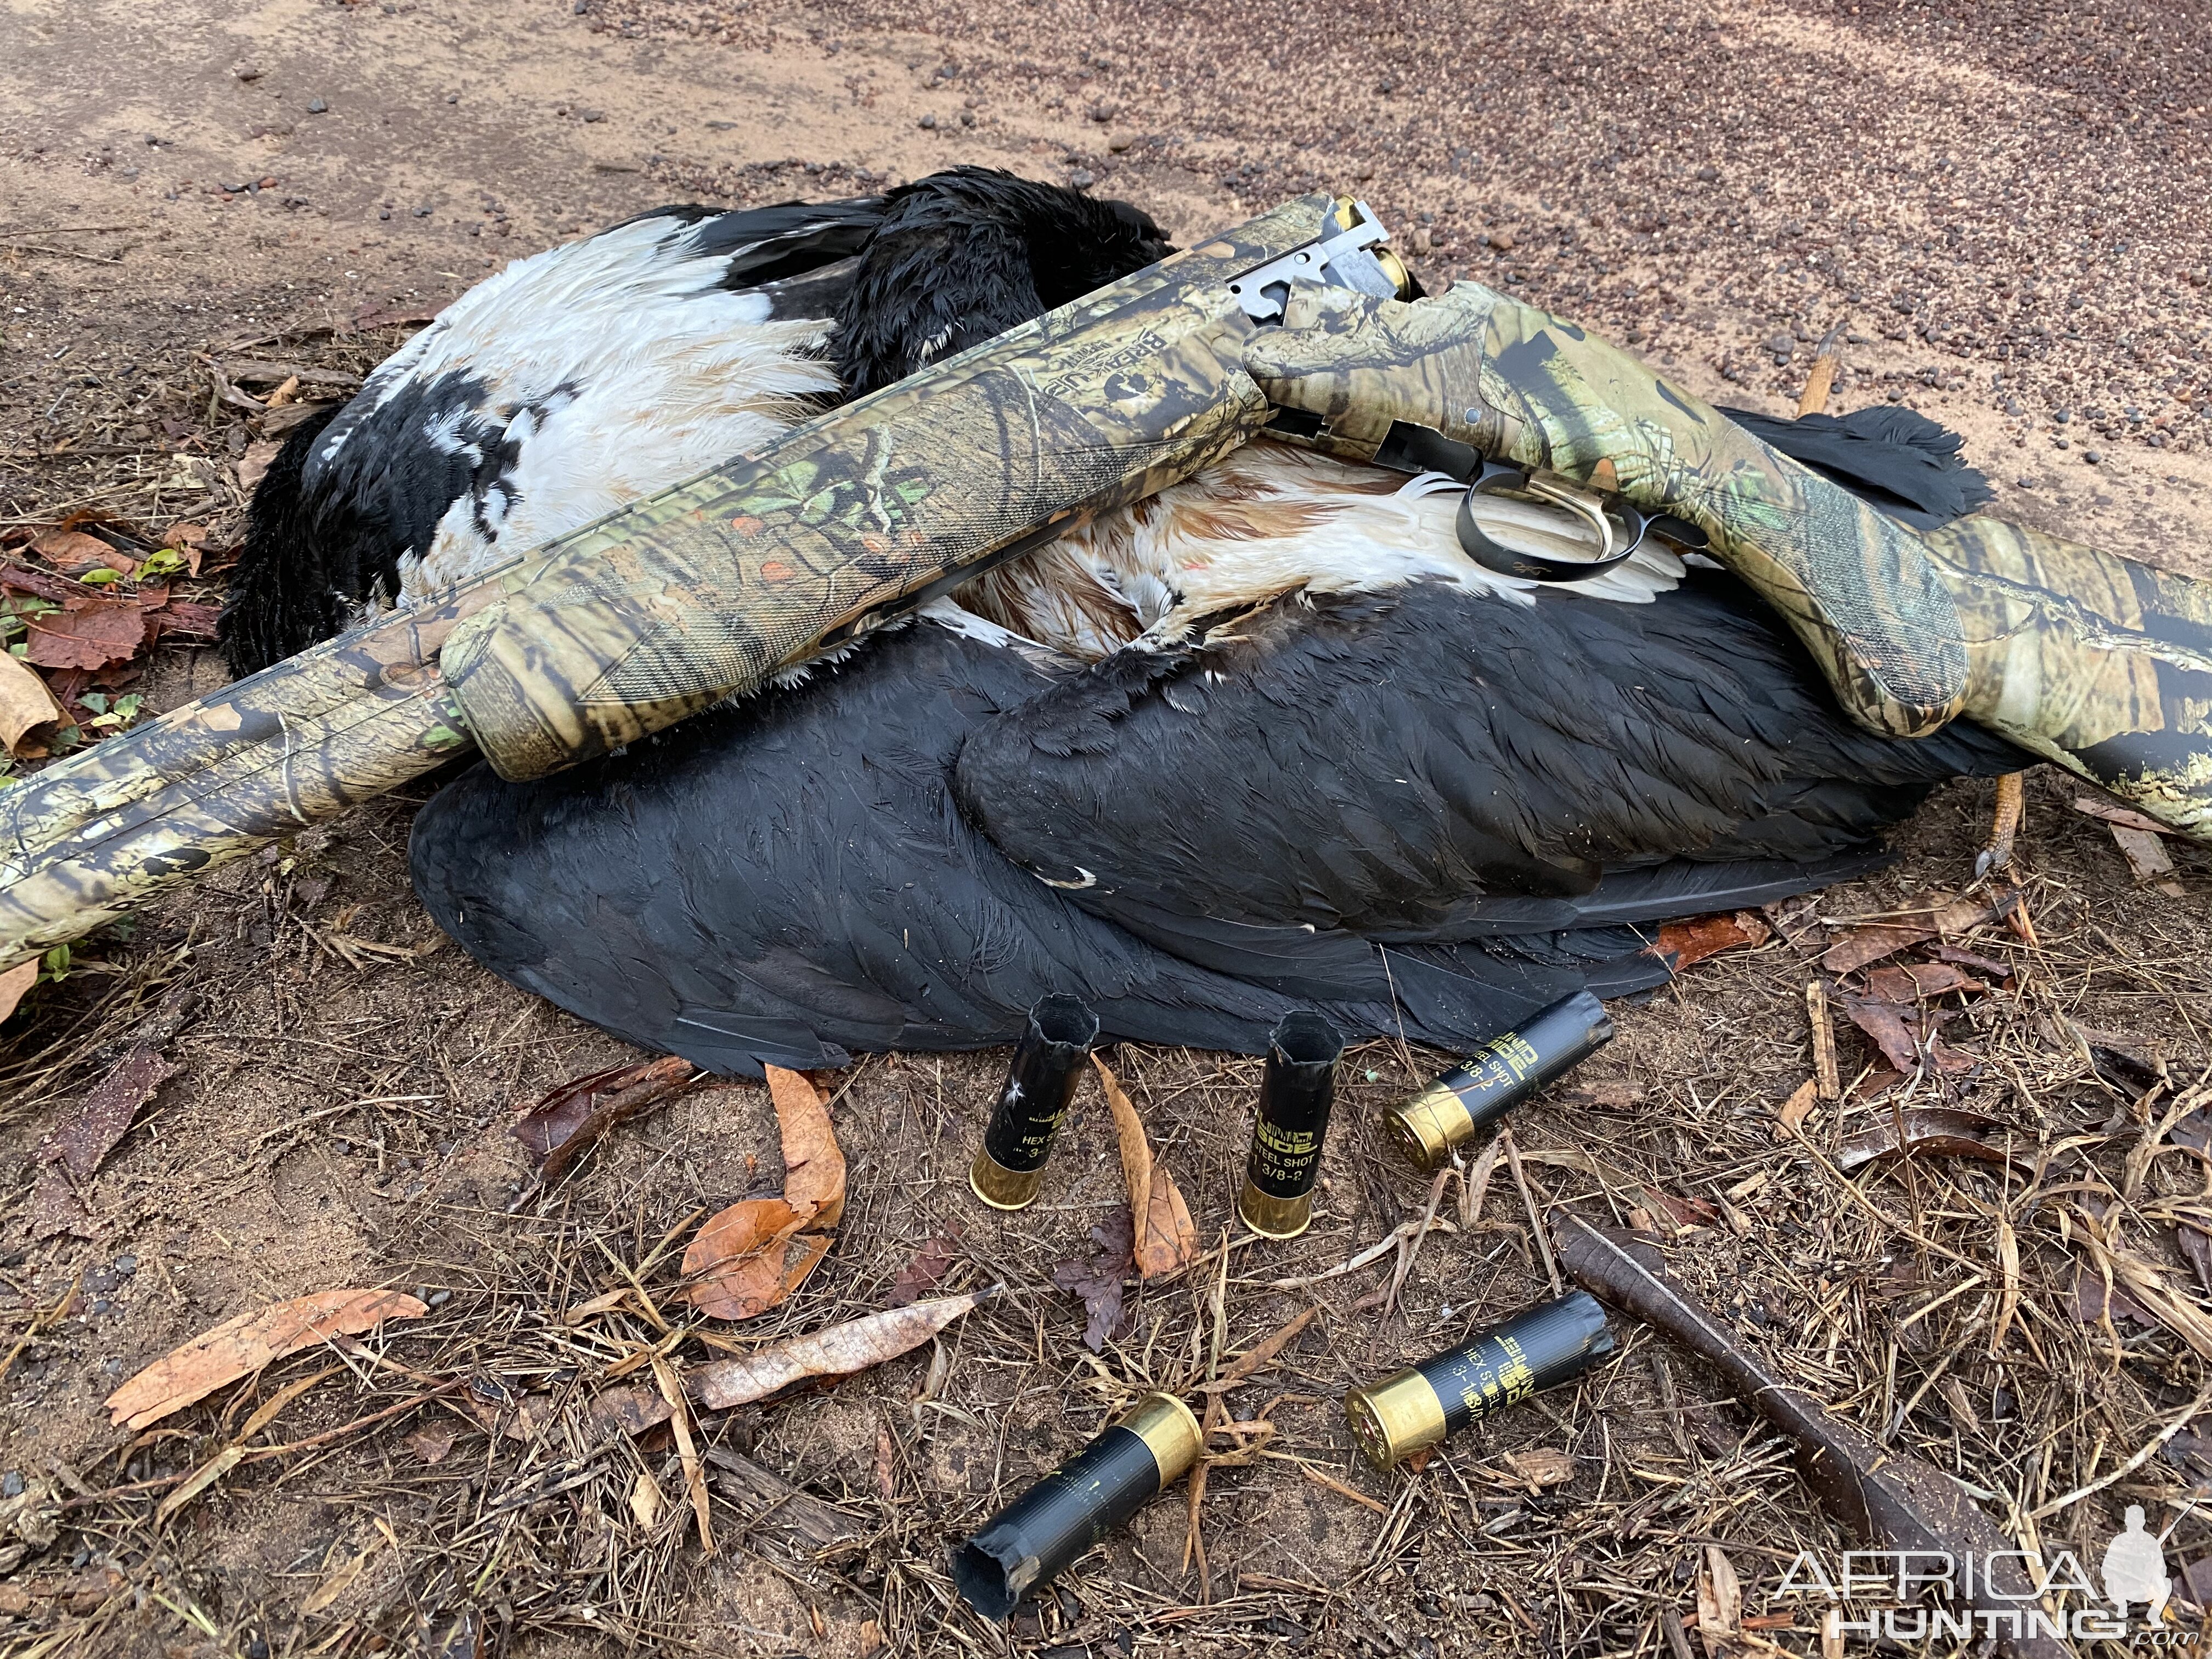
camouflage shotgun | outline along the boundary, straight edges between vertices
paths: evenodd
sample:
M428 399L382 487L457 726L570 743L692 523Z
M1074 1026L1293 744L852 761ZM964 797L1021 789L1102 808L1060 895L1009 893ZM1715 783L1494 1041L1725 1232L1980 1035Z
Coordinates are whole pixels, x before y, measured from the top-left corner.
M374 797L476 747L507 778L535 777L665 728L1100 512L1145 497L1210 464L1260 429L1271 411L1239 362L1255 319L1279 315L1291 279L1334 282L1389 295L1404 277L1364 205L1316 195L1294 201L910 378L795 428L764 449L615 514L419 608L392 613L0 791L0 967L76 937L167 886Z

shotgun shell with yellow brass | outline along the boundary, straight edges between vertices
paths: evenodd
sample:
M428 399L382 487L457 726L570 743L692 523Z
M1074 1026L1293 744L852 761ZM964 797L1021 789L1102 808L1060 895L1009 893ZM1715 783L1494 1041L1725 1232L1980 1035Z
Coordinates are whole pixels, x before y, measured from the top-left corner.
M1385 1123L1419 1167L1431 1170L1449 1158L1453 1148L1492 1128L1510 1108L1563 1074L1613 1038L1613 1029L1601 1003L1586 990L1548 1006L1516 1027L1496 1036L1464 1061L1385 1113Z
M1347 1394L1345 1404L1354 1438L1370 1464L1385 1470L1425 1448L1435 1445L1478 1419L1577 1376L1614 1352L1615 1343L1601 1306L1587 1292L1577 1291L1522 1313L1376 1385Z
M1333 1101L1336 1065L1344 1047L1341 1035L1321 1014L1300 1010L1284 1016L1272 1033L1244 1181L1238 1201L1238 1215L1253 1232L1269 1238L1289 1238L1302 1233L1310 1224L1320 1160Z
M1076 996L1054 994L1042 999L1034 1006L987 1127L983 1145L971 1166L970 1188L984 1203L1003 1210L1020 1210L1035 1200L1054 1138L1101 1025L1096 1014Z
M978 1613L1003 1621L1025 1595L1045 1585L1192 1466L1203 1442L1200 1425L1188 1406L1175 1395L1154 1393L1140 1401L1128 1416L1093 1439L1082 1451L1001 1510L953 1553L951 1571L960 1594Z

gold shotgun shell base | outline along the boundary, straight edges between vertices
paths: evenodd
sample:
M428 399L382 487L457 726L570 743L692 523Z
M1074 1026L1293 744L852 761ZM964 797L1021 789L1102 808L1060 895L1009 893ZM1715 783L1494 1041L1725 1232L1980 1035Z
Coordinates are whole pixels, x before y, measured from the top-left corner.
M1416 1166L1431 1170L1449 1159L1453 1148L1474 1134L1474 1120L1458 1094L1439 1079L1395 1106L1385 1109L1384 1126L1398 1140Z
M1200 1424L1188 1405L1177 1395L1157 1392L1142 1399L1120 1425L1142 1437L1156 1458L1162 1488L1176 1480L1197 1461L1204 1437Z
M1433 1387L1415 1370L1408 1368L1370 1388L1352 1390L1346 1398L1346 1414L1354 1438L1364 1455L1377 1469L1386 1471L1419 1449L1441 1443L1447 1436L1444 1408Z
M1237 1201L1237 1214L1252 1233L1272 1239L1288 1239L1302 1234L1310 1224L1313 1200L1310 1192L1289 1200L1272 1195L1260 1189L1247 1176Z
M1044 1170L1018 1171L1006 1168L986 1150L979 1152L970 1169L969 1185L975 1196L988 1206L1005 1211L1019 1211L1033 1202L1042 1185Z

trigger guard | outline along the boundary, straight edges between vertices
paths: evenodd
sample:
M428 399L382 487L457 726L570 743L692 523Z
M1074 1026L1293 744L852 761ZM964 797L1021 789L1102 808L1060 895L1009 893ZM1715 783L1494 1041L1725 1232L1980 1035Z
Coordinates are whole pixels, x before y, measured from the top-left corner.
M1634 554L1644 541L1650 521L1642 513L1619 500L1602 502L1583 492L1551 488L1524 469L1485 459L1462 501L1456 521L1457 537L1463 550L1479 565L1498 574L1546 584L1565 584L1588 580L1618 567ZM1593 561L1558 559L1509 548L1484 533L1471 511L1476 494L1510 494L1529 495L1576 514L1597 531L1603 556Z

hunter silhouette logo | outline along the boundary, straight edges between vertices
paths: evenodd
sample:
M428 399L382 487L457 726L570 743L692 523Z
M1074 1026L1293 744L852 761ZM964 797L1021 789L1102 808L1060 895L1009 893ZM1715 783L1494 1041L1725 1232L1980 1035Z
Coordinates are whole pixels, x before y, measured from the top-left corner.
M2117 1614L2124 1618L2131 1603L2148 1602L2147 1622L2158 1625L2170 1595L2171 1588L2160 1539L2144 1531L2144 1510L2139 1505L2130 1505L2125 1511L2125 1529L2108 1543L2100 1563L2105 1591Z

